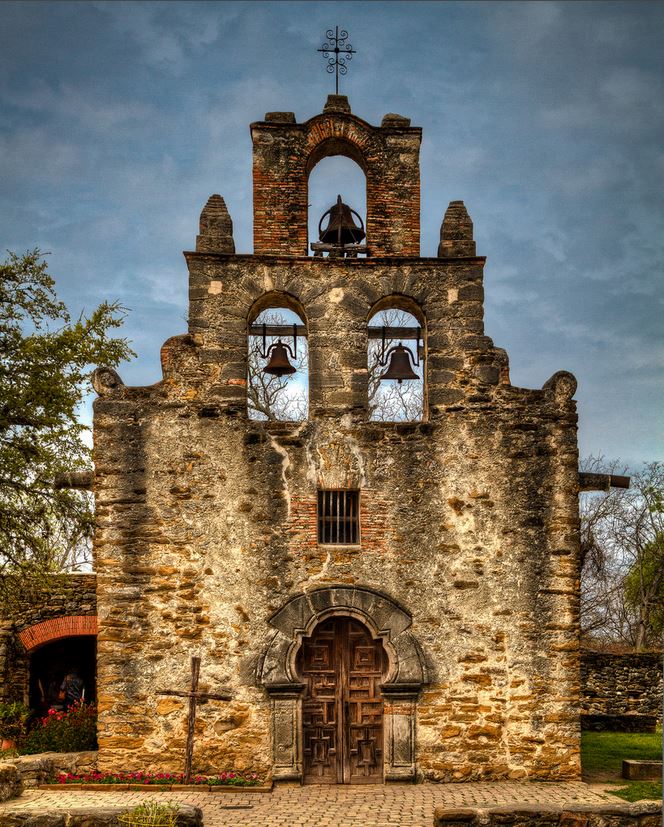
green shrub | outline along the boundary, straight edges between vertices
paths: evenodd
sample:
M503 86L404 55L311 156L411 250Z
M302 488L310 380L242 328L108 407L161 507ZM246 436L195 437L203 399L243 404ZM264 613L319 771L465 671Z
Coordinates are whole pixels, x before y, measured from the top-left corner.
M148 802L136 807L122 814L118 817L119 823L133 827L176 827L178 808L174 805L168 803Z
M77 752L97 749L96 732L96 707L92 704L86 704L80 701L71 706L67 711L57 711L51 708L45 717L37 720L35 724L19 745L22 753L30 754L53 751L58 752Z
M0 703L0 736L5 740L18 741L25 735L27 722L31 714L31 710L20 701Z

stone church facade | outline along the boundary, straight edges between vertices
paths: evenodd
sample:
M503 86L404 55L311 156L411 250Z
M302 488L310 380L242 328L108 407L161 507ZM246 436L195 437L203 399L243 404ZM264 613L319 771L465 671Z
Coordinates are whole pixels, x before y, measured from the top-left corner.
M437 257L419 256L419 130L399 115L387 115L378 128L352 114L345 98L331 95L323 113L299 124L291 113L271 113L252 126L255 254L235 254L230 219L220 196L213 196L203 211L195 251L184 253L189 271L189 331L163 344L163 380L149 387L127 387L112 369L97 369L94 429L98 635L97 669L100 768L180 770L186 734L186 700L161 693L189 688L191 655L201 657L201 688L212 693L229 686L231 701L210 701L197 709L194 772L249 768L282 781L353 783L414 780L567 779L579 777L578 467L574 376L559 371L539 390L512 386L506 354L483 333L483 257L476 255L470 219L462 202L452 202L445 214ZM247 348L249 328L264 309L293 309L303 321L309 354L309 415L304 422L254 421L247 416ZM399 308L413 315L423 331L424 417L418 422L370 422L367 411L367 322L378 309ZM307 180L318 160L340 153L358 162L367 180L366 257L307 257ZM357 510L341 514L355 525L350 542L326 542L319 530L329 493Z

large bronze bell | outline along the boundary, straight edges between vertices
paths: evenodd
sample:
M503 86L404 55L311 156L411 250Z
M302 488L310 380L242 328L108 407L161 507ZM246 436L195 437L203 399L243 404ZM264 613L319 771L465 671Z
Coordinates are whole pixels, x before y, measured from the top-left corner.
M365 237L362 219L358 213L347 205L343 203L340 195L338 195L337 203L324 213L319 223L319 237L321 242L341 247L350 244L356 244L362 241ZM324 218L329 214L329 221L325 230L321 230ZM354 220L353 215L356 215L360 222L359 227Z
M290 363L288 358L289 348L279 340L268 349L269 361L264 370L265 373L280 377L286 375L292 374L296 372L296 368Z
M390 363L386 371L380 377L381 380L396 380L399 384L404 380L416 380L420 378L413 370L411 366L411 354L409 350L400 343L389 350L388 355L390 355Z

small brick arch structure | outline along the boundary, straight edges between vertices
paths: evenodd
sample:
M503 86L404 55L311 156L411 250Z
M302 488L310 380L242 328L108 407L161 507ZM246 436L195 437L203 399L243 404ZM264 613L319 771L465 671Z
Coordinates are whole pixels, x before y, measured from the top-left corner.
M418 642L409 630L412 622L411 615L387 595L367 588L342 586L331 586L295 596L268 620L275 631L260 664L259 679L272 701L273 775L278 780L301 780L303 771L302 752L302 692L304 688L294 669L295 659L303 638L311 632L318 623L332 616L353 617L364 623L383 644L389 659L387 682L383 684L385 756L384 776L386 781L413 781L416 775L415 754L415 724L417 699L422 688L428 681L426 661Z
M25 649L29 653L46 644L65 638L81 636L96 636L98 630L97 615L76 615L74 616L62 616L49 619L29 626L18 633L18 637Z
M302 256L308 254L308 177L314 166L326 156L344 155L357 162L367 177L366 242L372 256L419 256L420 232L420 198L419 153L422 129L410 126L410 120L396 115L386 115L380 127L375 127L352 114L345 96L330 96L323 112L302 124L296 123L293 113L267 113L265 121L252 123L254 211L254 250L257 255L266 253Z

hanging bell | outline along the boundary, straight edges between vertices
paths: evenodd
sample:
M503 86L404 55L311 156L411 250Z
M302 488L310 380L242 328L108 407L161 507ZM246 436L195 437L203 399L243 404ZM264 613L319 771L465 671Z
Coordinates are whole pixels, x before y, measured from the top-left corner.
M359 214L347 205L343 203L340 195L338 195L337 203L324 213L319 223L319 237L321 242L341 247L350 244L360 243L365 237L363 222ZM321 230L324 218L329 215L329 221L325 230ZM360 222L359 227L354 220L353 215L356 215Z
M286 375L292 374L296 372L296 368L290 364L288 357L289 348L279 340L270 347L268 352L269 356L269 361L264 370L265 373L280 377Z
M418 375L414 372L411 366L411 354L409 350L400 343L388 352L391 354L389 367L380 377L381 380L396 380L399 384L404 380L415 380L419 379Z

